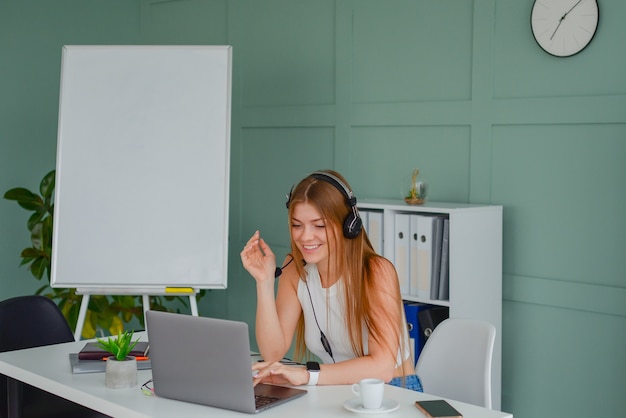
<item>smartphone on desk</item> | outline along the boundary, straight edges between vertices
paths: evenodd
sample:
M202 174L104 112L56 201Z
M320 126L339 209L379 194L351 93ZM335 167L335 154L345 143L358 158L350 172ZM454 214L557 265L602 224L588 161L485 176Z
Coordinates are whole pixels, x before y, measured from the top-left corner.
M415 405L427 418L462 418L462 414L453 407L446 401L442 399L437 400L419 401L415 401Z

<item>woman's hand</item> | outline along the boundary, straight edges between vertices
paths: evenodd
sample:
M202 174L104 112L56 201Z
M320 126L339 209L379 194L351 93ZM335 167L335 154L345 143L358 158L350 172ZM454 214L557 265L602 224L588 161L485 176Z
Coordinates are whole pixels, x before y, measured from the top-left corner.
M248 241L246 245L240 254L243 266L254 278L259 283L269 280L274 280L274 275L276 268L276 263L275 256L270 248L260 236L259 231L256 231Z
M255 387L259 383L282 384L288 384L296 386L308 384L309 378L309 373L304 366L300 366L286 365L279 362L259 362L252 365L253 374L253 383Z

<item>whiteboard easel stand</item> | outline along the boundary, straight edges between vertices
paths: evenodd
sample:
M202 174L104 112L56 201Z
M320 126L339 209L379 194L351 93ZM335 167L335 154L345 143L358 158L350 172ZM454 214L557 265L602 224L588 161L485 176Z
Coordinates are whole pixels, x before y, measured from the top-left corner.
M198 316L197 300L196 296L199 290L194 288L192 293L188 291L182 292L177 292L155 289L104 289L76 288L76 294L83 295L82 298L76 328L74 335L75 341L79 341L81 336L91 295L142 295L142 300L144 319L144 324L146 324L146 313L150 308L150 296L159 296L163 295L172 296L188 296L190 301L191 315Z

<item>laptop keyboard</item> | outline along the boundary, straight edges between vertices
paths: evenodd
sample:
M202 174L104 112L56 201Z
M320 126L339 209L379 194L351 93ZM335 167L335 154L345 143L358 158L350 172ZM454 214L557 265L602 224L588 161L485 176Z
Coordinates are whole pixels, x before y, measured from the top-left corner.
M277 401L281 399L280 398L275 396L271 396L259 394L255 394L255 400L256 408L258 409Z

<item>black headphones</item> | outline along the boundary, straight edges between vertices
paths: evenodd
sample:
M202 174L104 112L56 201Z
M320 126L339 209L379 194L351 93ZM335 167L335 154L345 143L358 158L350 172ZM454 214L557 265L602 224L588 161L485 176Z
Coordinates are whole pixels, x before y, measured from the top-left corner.
M362 220L360 217L356 204L357 204L357 200L352 191L337 177L329 173L317 171L310 174L309 176L319 180L321 180L331 184L345 196L347 204L351 210L351 211L343 222L343 233L346 238L353 239L357 237L361 231L362 227ZM286 206L289 208L293 186L287 198Z

